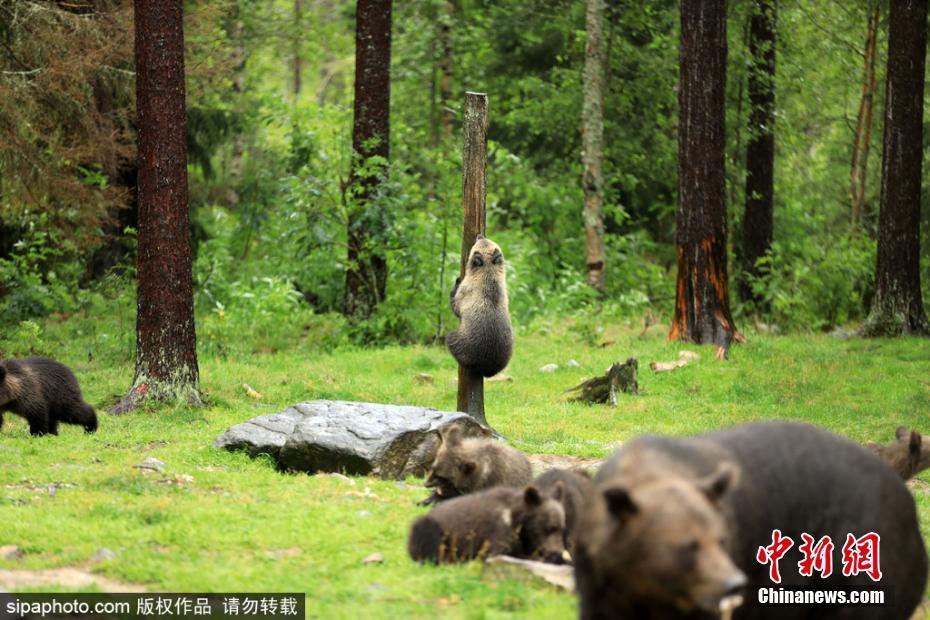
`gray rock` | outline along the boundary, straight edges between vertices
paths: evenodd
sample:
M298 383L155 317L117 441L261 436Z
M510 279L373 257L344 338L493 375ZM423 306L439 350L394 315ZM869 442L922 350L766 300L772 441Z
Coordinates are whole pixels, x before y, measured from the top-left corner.
M92 561L107 561L112 560L116 558L116 553L110 549L106 548L100 548L92 557Z
M556 371L559 367L556 363L549 363L539 368L539 371L545 373L551 373Z
M154 457L148 456L139 464L133 467L144 470L155 471L162 471L166 464L162 461Z
M320 400L301 403L281 412L258 417L234 426L218 437L213 445L231 450L246 450L250 455L267 454L273 457L283 470L311 472L342 472L353 475L377 475L385 479L402 479L410 475L422 476L432 462L438 443L438 430L454 423L461 425L466 436L489 436L490 432L465 413L441 411L429 408L343 401Z

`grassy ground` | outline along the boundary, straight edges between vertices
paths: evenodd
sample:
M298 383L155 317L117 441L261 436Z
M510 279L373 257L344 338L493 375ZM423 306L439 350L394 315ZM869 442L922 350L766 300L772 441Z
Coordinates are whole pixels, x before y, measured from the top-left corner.
M21 560L0 559L0 569L40 569L75 566L158 591L306 591L309 616L330 618L387 617L573 617L574 597L537 584L483 577L481 565L435 568L412 564L405 552L406 527L422 510L414 505L424 491L385 480L277 474L268 462L213 449L212 440L231 424L311 398L337 398L454 408L456 367L442 348L396 347L373 351L346 351L330 354L301 351L225 359L201 358L202 383L211 403L206 409L149 410L118 418L102 416L99 433L88 435L73 427L64 427L61 436L32 439L23 421L8 415L0 440L0 545L18 545L26 554ZM773 337L753 334L723 362L714 361L710 349L694 347L702 356L698 362L675 372L655 375L646 368L649 361L674 359L681 345L667 342L658 327L640 338L637 330L617 329L610 333L611 347L587 346L572 332L520 336L509 373L514 381L487 384L488 420L523 451L597 457L608 455L612 445L644 432L687 434L748 420L782 418L805 420L861 440L890 440L897 424L927 429L930 407L930 350L923 340L839 340L824 336ZM75 369L89 402L103 406L111 403L131 382L132 364L87 360L93 344L76 337L67 323L49 325L44 336L47 348ZM562 391L628 355L640 358L642 397L624 399L617 410L560 402ZM915 484L924 533L930 533L930 496L924 483ZM134 468L148 455L167 463L162 475ZM384 554L384 563L364 565L361 560L374 551ZM243 382L264 394L260 403L246 396ZM564 366L552 374L539 373L539 367L552 361ZM116 552L112 559L92 559L101 547ZM414 376L425 371L435 377L433 383L418 383ZM570 358L579 361L582 368L564 368Z

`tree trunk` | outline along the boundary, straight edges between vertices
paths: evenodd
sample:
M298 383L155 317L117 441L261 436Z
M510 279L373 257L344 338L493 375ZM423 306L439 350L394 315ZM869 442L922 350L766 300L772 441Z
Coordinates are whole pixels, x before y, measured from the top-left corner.
M247 58L244 37L244 27L241 12L241 0L236 0L233 5L228 25L228 34L233 44L232 66L233 76L232 80L233 100L233 106L238 114L242 114L244 110L243 96L245 91L245 69ZM226 198L227 207L235 208L239 202L239 196L236 188L241 180L242 174L243 157L245 148L245 137L242 131L237 130L232 137L232 143L229 172L230 182Z
M469 254L479 235L486 234L487 157L488 99L485 93L466 92L463 110L463 232L460 262L460 279L465 276ZM484 377L479 373L460 365L458 375L457 410L467 413L483 425L489 427L485 415L484 392Z
M135 0L136 90L138 122L137 342L136 369L132 390L112 412L119 413L133 409L144 397L184 399L199 404L198 379L192 284L192 260L187 183L186 118L182 0L163 0L159 2Z
M726 356L732 340L742 340L732 319L729 306L726 240L725 177L725 130L724 113L727 46L725 0L681 0L681 41L680 45L678 203L676 216L678 269L675 312L669 338L716 345L718 357Z
M750 112L746 167L746 204L743 225L743 277L741 283L741 298L745 301L761 302L752 290L751 279L759 276L761 272L756 262L767 254L771 246L773 229L774 167L775 141L775 80L777 8L775 0L755 0L750 26L749 44L751 57L748 85Z
M294 0L294 29L293 52L293 92L295 100L299 97L302 85L302 71L301 42L303 34L301 26L302 12L302 0Z
M450 104L452 99L453 55L451 36L451 26L454 14L454 5L451 0L446 0L444 7L446 14L440 17L439 30L439 37L441 49L439 64L441 75L439 83L442 138L447 145L451 142L453 133L453 110Z
M348 257L344 306L345 315L351 317L368 317L385 297L387 276L387 264L383 249L374 246L384 219L371 212L376 207L371 204L381 177L386 170L382 167L373 172L367 160L378 156L386 162L389 157L389 128L391 25L392 0L359 0L356 9L356 63L353 142L353 169L350 179L350 187L354 194L347 224L348 242Z
M877 43L877 34L880 11L878 5L869 12L864 59L862 90L854 140L850 177L851 224L854 229L859 227L862 219L867 179L867 163L870 147L873 118L875 89L875 66Z
M588 284L603 294L605 290L605 259L604 228L602 215L603 193L603 114L604 58L602 35L604 7L604 0L588 0L586 15L587 39L584 71L582 135L583 139L583 173L582 182L584 193L583 219L586 238L586 268Z
M927 324L921 297L919 265L920 261L920 221L924 77L927 39L927 0L892 0L890 7L883 160L876 275L876 291L871 311L864 330L867 335L875 336L926 333Z

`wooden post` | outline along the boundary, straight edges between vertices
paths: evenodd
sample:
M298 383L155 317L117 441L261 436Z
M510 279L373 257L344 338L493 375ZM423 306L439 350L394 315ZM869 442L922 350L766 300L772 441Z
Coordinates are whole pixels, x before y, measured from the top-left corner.
M486 225L486 171L487 149L487 94L466 92L465 97L463 129L464 136L463 157L463 198L464 220L460 269L460 276L464 276L470 250L479 234L485 235ZM483 376L460 366L458 377L457 409L470 415L483 425L489 426L485 417Z

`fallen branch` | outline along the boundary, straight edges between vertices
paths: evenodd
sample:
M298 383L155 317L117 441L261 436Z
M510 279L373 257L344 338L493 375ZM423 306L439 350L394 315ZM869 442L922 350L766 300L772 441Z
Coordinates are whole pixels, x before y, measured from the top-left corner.
M699 355L697 353L690 351L684 350L679 352L677 360L670 362L651 362L649 366L655 372L666 372L675 370L684 366L691 362L699 359Z

